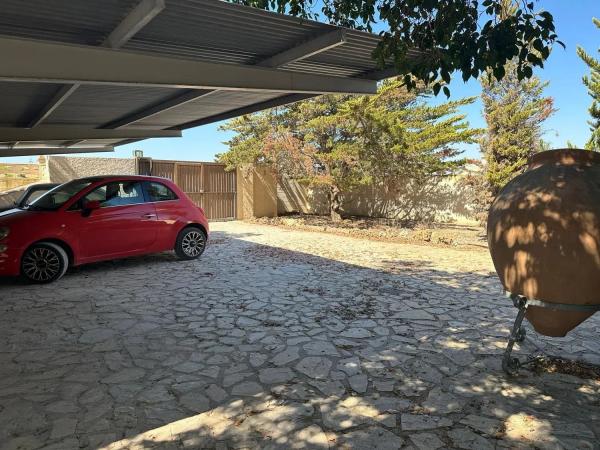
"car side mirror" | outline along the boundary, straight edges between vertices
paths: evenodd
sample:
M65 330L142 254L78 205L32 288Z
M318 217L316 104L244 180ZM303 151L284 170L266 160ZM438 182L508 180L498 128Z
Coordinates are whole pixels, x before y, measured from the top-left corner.
M85 218L86 217L90 216L93 211L99 209L100 209L101 206L100 201L96 200L91 200L93 201L88 201L83 204L82 210L82 214Z

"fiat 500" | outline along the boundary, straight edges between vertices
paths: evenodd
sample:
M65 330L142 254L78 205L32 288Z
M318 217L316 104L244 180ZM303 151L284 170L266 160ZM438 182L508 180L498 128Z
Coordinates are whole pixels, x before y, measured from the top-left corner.
M208 222L202 209L198 207L170 180L146 176L102 176L74 180L56 187L40 197L31 204L0 213L0 276L22 276L31 282L41 283L53 282L63 276L69 267L100 261L173 250L182 259L188 260L197 258L204 252L208 237Z

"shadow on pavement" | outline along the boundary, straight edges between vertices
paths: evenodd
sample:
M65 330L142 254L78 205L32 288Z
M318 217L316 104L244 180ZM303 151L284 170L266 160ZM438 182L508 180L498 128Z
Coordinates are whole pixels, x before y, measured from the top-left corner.
M500 294L498 281L488 273L437 271L435 261L384 259L376 269L250 241L261 233L239 234L214 232L213 243L198 262L176 262L170 253L80 267L52 286L0 284L0 441L8 448L39 448L49 444L58 448L212 448L221 445L237 448L369 448L396 449L407 443L422 448L447 447L485 449L531 446L546 448L594 448L600 438L600 383L564 375L523 373L510 379L500 369L501 356L515 311ZM585 333L600 326L596 317L586 324ZM536 348L528 343L519 352L528 354ZM580 338L576 331L569 343Z

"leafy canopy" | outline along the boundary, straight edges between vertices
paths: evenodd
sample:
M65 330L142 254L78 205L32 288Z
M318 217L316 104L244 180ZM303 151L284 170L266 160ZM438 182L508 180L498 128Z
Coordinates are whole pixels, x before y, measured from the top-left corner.
M549 55L554 42L564 46L556 37L553 15L547 11L536 11L534 1L508 0L514 7L514 14L505 15L507 0L324 0L320 2L313 0L229 0L233 2L301 17L316 19L323 15L330 23L356 29L371 31L376 23L383 25L382 40L373 54L381 68L393 62L408 89L415 89L419 84L432 85L435 95L442 89L448 97L451 93L445 84L449 83L454 73L460 73L464 81L478 77L485 72L492 73L498 80L504 77L506 64L510 61L515 61L516 75L519 80L532 77L534 66L542 67ZM409 58L408 50L417 50L422 55L417 58ZM320 4L320 12L316 10Z
M589 94L592 98L592 104L589 109L591 119L589 122L592 134L585 147L591 150L600 151L600 60L594 58L590 55L582 48L578 47L577 52L579 56L588 66L590 70L590 74L583 77L583 83L588 89ZM594 17L593 22L600 29L600 20Z

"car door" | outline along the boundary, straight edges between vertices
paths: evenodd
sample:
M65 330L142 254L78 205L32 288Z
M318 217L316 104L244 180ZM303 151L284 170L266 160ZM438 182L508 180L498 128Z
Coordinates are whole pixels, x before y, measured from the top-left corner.
M163 183L156 181L149 181L145 183L148 200L153 203L156 211L159 230L157 240L161 250L171 249L174 247L176 235L183 225L181 217L185 217L185 208L181 203L176 193Z
M100 208L80 215L79 237L80 251L82 259L87 261L132 255L152 251L157 237L157 217L153 204L145 201L142 185L139 181L113 181L98 187L85 196L79 204L83 207L88 201L100 201Z

